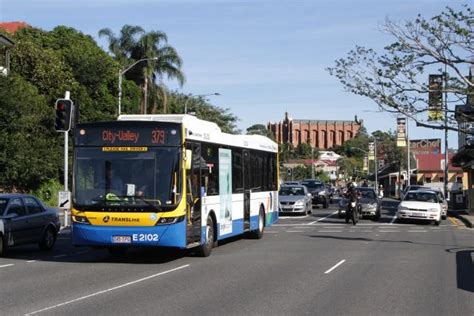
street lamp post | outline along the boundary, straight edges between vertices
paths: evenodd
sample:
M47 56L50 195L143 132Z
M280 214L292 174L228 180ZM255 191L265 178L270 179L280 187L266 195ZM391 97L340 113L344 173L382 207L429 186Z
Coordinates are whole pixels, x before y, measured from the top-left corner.
M221 94L216 92L214 93L206 94L196 95L193 97L198 97L215 96L220 96ZM192 95L188 97L185 102L184 109L184 114L187 114L187 107L188 103L192 96Z
M124 70L120 69L119 70L119 76L118 91L119 89L118 98L118 115L121 115L121 108L122 88L122 78L125 73L139 63L143 61L153 60L157 60L159 58L157 57L154 57L150 58L145 58L138 60L129 66L125 69Z

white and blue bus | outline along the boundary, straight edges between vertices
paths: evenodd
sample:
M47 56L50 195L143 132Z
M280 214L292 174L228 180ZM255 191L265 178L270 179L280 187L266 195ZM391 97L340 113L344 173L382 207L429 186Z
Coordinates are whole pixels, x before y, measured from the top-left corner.
M245 233L256 238L261 238L265 228L278 220L278 145L267 137L256 135L234 135L223 133L215 123L202 120L190 115L121 115L117 121L79 124L75 127L74 142L72 231L73 244L107 248L114 253L122 252L129 247L142 246L194 248L203 256L208 256L217 241Z

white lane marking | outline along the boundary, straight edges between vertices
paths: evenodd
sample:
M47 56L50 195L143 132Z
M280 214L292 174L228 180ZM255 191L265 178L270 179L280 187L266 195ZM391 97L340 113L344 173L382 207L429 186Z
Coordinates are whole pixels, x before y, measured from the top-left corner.
M38 260L31 260L27 261L27 263L33 263L37 261Z
M14 264L6 264L4 265L0 265L0 269L1 268L7 267L14 266Z
M280 233L277 231L271 231L265 230L265 233L276 234Z
M327 274L334 270L335 269L346 261L344 258L343 260L342 260L334 266L325 272L323 273Z
M289 230L286 232L291 233L302 233L305 231L299 231L293 230L291 231Z
M337 230L322 230L317 232L321 233L340 233L343 231Z
M303 215L301 216L279 216L280 219L290 219L288 218L302 219L310 216L308 215Z
M56 255L52 257L54 258L58 258L65 257L68 255L64 254L60 254L62 255Z
M338 211L336 211L327 216L323 218L321 218L315 221L311 222L305 225L312 225L323 220L328 218L338 213Z
M383 233L393 233L391 232L395 233L396 232L397 233L402 232L400 231L396 230L398 231L390 230L391 231L387 230L381 230L378 232Z
M104 290L100 291L84 296L52 306L47 307L40 310L34 311L24 315L32 315L40 313L59 307L63 306L83 300L99 295L107 293L121 288L142 282L159 276L179 270L186 268L190 266L189 264L178 267L146 277L133 281L126 283Z
M410 233L421 233L419 232L423 233L428 231L420 230L413 230L411 231L407 231Z

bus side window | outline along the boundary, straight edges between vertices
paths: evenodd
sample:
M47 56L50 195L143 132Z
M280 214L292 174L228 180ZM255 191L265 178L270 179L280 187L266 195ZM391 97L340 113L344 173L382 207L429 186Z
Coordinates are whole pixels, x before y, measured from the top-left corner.
M202 185L205 187L206 195L219 195L219 176L218 153L218 146L211 144L202 144L202 148L201 153L203 160L201 168Z

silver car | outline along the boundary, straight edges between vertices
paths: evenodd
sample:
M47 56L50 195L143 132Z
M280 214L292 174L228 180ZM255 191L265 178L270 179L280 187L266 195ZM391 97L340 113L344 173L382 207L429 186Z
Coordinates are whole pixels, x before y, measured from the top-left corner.
M306 187L302 185L285 185L280 187L279 196L279 213L292 213L307 214L311 213L312 209L312 195L308 192Z
M4 255L7 248L18 245L32 243L37 243L42 250L48 250L53 247L60 228L60 223L58 213L55 209L46 207L34 196L22 194L0 194L0 256Z
M370 216L374 219L378 220L381 215L381 200L377 195L374 189L369 187L358 187L355 189L361 193L361 197L359 201L361 205L362 209L362 216ZM340 218L344 217L347 206L348 199L342 197L338 206L338 213Z

